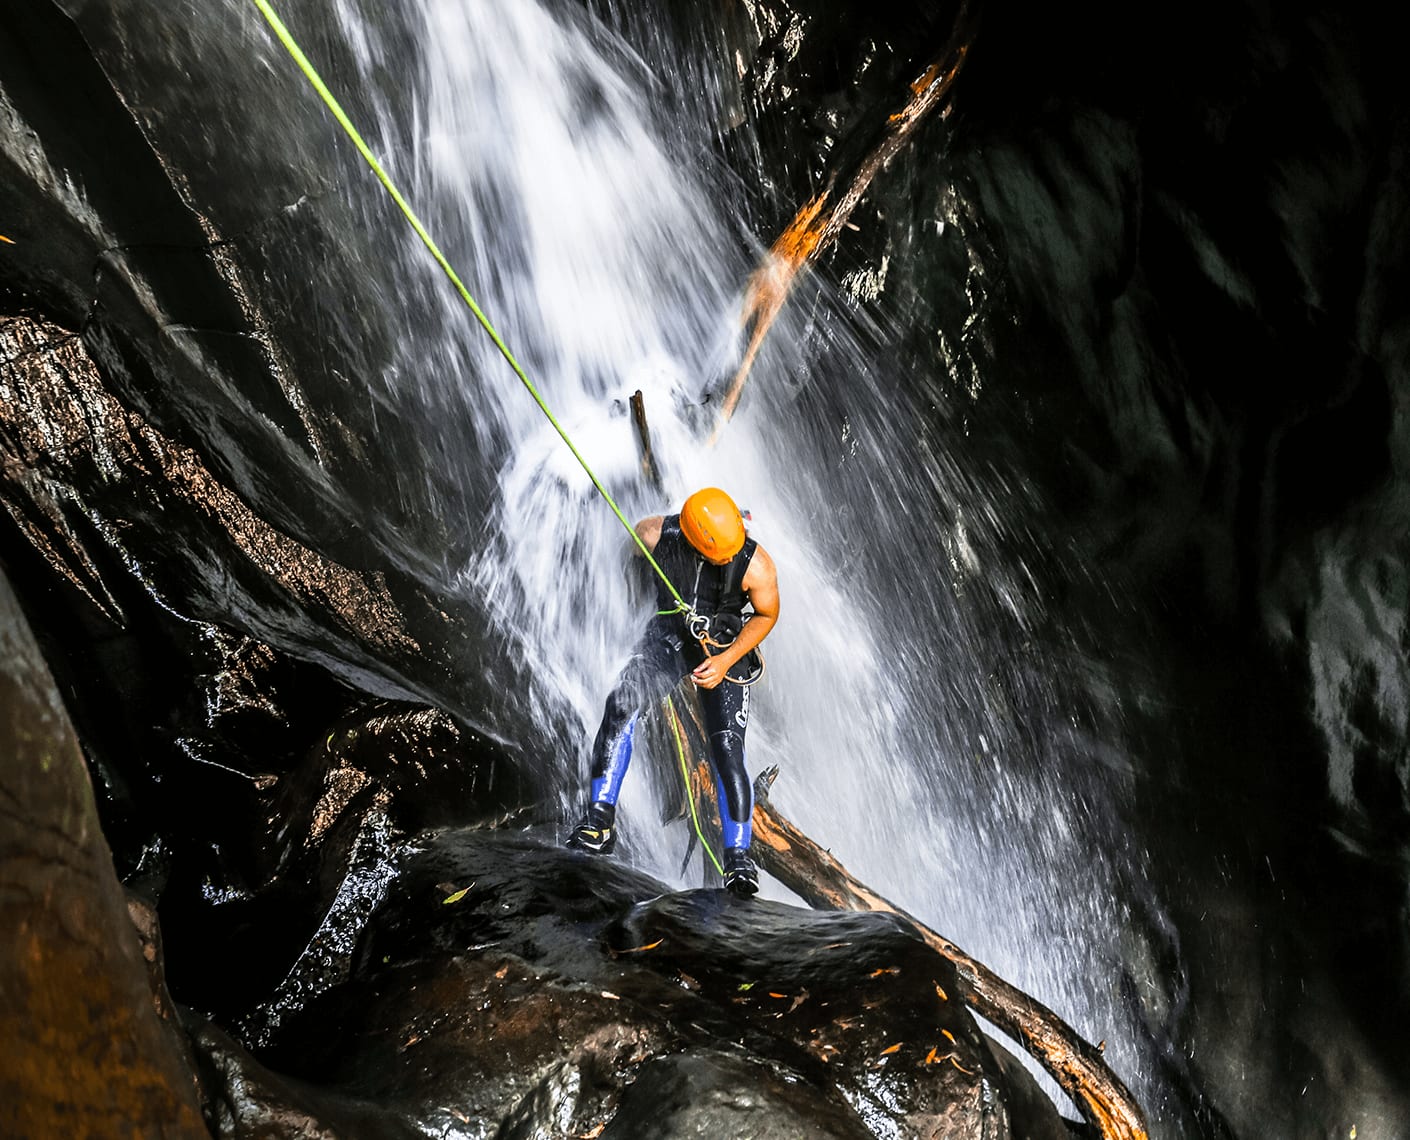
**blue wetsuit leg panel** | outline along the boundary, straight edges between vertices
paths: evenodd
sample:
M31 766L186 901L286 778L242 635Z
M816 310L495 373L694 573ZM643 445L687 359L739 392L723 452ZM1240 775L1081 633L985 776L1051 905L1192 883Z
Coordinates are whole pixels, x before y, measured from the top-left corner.
M641 715L652 703L665 697L692 666L687 658L679 619L673 617L669 623L661 618L653 619L624 668L607 699L602 720L593 743L591 755L591 793L593 801L615 804L630 763L635 727Z
M605 802L615 805L631 759L634 729L640 715L638 711L631 711L625 724L620 724L620 717L605 716L599 732L599 739L606 731L607 739L601 741L601 755L606 758L600 774L595 763L591 785L591 798L593 802ZM599 755L598 743L594 744L594 757Z
M724 846L748 848L752 840L752 791L745 763L745 738L749 715L749 688L726 680L714 689L701 692L701 706L718 785Z

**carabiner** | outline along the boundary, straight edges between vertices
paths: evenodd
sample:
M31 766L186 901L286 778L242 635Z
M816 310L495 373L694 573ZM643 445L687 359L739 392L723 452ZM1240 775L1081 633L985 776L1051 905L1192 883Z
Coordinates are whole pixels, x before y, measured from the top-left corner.
M691 636L703 644L709 643L710 637L710 618L691 609L685 619L687 628Z

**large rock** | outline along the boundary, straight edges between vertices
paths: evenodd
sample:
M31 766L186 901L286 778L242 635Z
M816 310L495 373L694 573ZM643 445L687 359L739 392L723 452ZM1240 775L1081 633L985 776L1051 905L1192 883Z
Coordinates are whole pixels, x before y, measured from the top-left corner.
M221 1140L283 1140L290 1137L315 1138L350 1137L359 1140L417 1140L425 1135L393 1112L377 1105L339 1096L277 1075L258 1063L244 1047L212 1023L193 1024L192 1040L209 1103L212 1133Z
M395 1108L430 1132L450 1127L467 1136L587 1134L604 1125L607 1135L724 1135L862 1137L1051 1137L1064 1135L1063 1121L1017 1065L1001 1063L959 999L952 968L894 916L816 912L707 889L677 893L613 860L569 852L528 835L458 829L419 836L397 856L396 872L361 939L349 977L285 1019L260 1057L271 1068L342 1095Z
M346 977L354 946L395 871L394 852L410 835L432 826L494 824L527 816L534 797L512 757L442 711L420 705L365 700L317 732L297 764L281 776L271 776L252 809L238 816L247 833L223 843L224 850L174 859L162 882L162 913L172 957L171 984L181 1000L240 1032L248 1043L261 1044L285 1016Z
M6 1042L0 1060L0 1132L17 1140L47 1140L52 1137L207 1137L192 1072L187 1065L182 1036L150 984L143 949L100 828L88 773L63 707L6 578L0 574L0 1036Z
M271 72L237 66L253 45L277 51L254 5L225 5L150 26L147 7L23 0L0 50L0 312L6 319L0 338L0 497L15 544L33 546L48 574L33 587L14 569L21 596L58 584L90 642L123 633L151 643L162 618L129 603L135 590L176 618L250 636L381 697L428 699L484 729L509 720L498 694L525 680L497 647L487 646L477 599L453 588L455 576L480 549L493 497L478 463L450 463L476 429L471 409L437 407L396 397L404 335L441 310L358 269L387 255L345 195L327 193L329 177L361 174L294 72L278 71L289 115L255 115ZM223 166L240 155L251 180L238 189ZM448 390L474 371L460 360L442 370ZM188 72L206 67L225 75L220 84L190 82ZM468 699L488 672L506 684Z
M1099 822L1090 849L1119 851L1128 992L1172 1099L1157 1125L1224 1136L1405 1118L1405 1047L1407 770L1405 318L1404 100L1393 36L1332 6L1171 8L1143 24L1121 7L1017 6L984 25L948 122L932 122L874 186L824 269L888 338L886 354L925 400L926 481L966 488L993 470L1003 519L940 517L966 620L1007 629L1012 640L963 700L955 740L978 734L989 712L1037 740L1068 719L1092 726L1069 771L1103 770L1093 783L1057 778ZM491 489L477 466L443 463L476 434L465 409L440 393L424 420L398 401L398 338L436 308L421 276L400 297L355 270L394 253L384 216L359 196L365 175L271 43L252 5L197 5L176 22L141 0L13 4L0 51L0 280L5 315L0 436L5 556L85 729L124 870L196 851L181 832L219 831L176 883L233 920L173 931L178 989L190 993L202 934L235 931L230 948L258 945L257 926L233 914L271 871L238 850L290 773L351 688L438 702L466 720L523 722L488 709L508 686L465 609L433 603L446 574L478 539ZM771 238L845 142L945 32L941 9L768 0L728 19L729 160L752 188L756 237ZM276 984L304 947L339 979L342 936L361 929L367 897L332 908L326 886L389 851L371 785L329 760L326 804L341 810L305 863L318 882L237 997L241 1008ZM238 716L192 730L172 711L205 695L205 677L283 671L292 691L309 676L290 661L337 674L281 728L256 693ZM302 13L335 72L353 67L330 8ZM663 1085L733 1068L717 1057L654 1065ZM679 37L715 35L716 3L670 13ZM1032 601L1024 620L965 616L1000 594ZM406 96L395 74L383 88L352 93L356 116ZM1052 719L1031 722L1010 695L1028 683ZM662 25L631 13L648 55ZM475 370L451 353L447 374Z

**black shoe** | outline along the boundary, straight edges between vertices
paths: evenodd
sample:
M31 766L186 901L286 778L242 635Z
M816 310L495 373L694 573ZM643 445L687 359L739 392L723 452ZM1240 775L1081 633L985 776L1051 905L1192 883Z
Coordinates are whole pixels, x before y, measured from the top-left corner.
M747 848L726 848L724 860L724 885L729 891L739 897L749 898L758 892L758 875L757 870Z
M591 804L582 818L574 828L566 842L566 846L599 854L610 854L615 847L617 838L614 826L615 810L614 805L599 802Z

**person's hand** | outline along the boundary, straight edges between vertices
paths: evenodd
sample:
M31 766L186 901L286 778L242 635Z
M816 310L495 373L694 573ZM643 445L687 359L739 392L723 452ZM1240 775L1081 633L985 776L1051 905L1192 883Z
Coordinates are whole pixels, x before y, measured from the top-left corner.
M717 687L725 678L731 663L725 655L707 657L705 661L692 672L691 677L697 687L708 690Z

